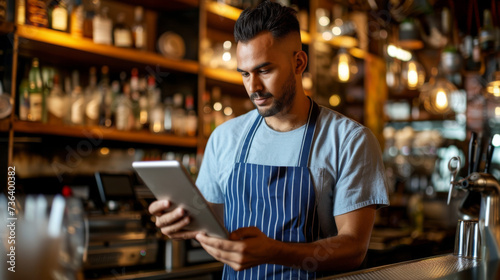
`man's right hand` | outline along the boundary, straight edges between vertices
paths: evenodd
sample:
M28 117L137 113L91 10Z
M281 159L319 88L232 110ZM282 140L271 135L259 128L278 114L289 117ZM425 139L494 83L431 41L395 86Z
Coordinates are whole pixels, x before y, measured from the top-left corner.
M186 215L186 211L180 207L174 208L171 207L172 205L170 201L166 200L157 200L149 205L149 211L152 215L156 216L156 226L161 229L161 232L167 236L172 239L190 239L195 237L198 231L187 231L183 228L190 223L190 217Z

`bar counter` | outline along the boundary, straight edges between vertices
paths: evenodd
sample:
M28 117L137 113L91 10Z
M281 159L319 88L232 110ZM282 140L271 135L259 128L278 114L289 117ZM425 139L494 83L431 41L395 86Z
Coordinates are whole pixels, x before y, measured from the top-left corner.
M396 280L441 279L470 279L487 280L500 279L500 261L491 261L489 262L458 257L452 254L446 254L422 259L414 260L361 270L353 272L339 274L323 278L321 280L339 279L348 280Z

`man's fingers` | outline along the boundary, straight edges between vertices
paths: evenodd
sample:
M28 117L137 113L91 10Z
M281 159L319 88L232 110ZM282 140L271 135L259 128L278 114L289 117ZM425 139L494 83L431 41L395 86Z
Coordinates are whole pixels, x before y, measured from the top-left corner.
M169 235L174 234L179 232L186 226L190 223L190 218L191 217L187 216L182 219L172 224L168 224L163 226L157 226L161 228L161 232L166 235Z
M176 208L176 209L170 212L165 213L161 216L157 216L156 221L156 226L161 228L162 227L168 226L174 223L175 223L181 219L185 216L185 211L181 208Z
M162 215L164 211L168 209L171 205L170 201L166 200L157 200L150 204L149 208L148 209L149 213L153 215L158 216Z

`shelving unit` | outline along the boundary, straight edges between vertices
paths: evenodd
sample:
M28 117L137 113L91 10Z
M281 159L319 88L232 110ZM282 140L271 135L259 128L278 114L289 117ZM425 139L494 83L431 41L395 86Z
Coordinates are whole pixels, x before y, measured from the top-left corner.
M104 140L115 140L117 141L150 144L174 146L192 148L197 148L197 137L182 137L165 134L153 134L146 131L121 131L114 129L106 128L98 126L62 126L22 121L15 121L13 124L13 130L19 133L40 134L81 138L95 137Z

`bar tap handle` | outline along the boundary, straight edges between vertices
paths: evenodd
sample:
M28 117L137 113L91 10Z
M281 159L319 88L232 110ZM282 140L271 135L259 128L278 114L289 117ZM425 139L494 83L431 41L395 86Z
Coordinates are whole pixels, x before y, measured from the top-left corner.
M492 157L495 147L492 143L492 139L491 138L488 146L486 158L485 165L484 173L489 173L489 171L491 163Z
M474 167L475 155L477 144L477 135L475 132L471 132L471 137L469 142L468 161L468 175L469 175L474 172Z

